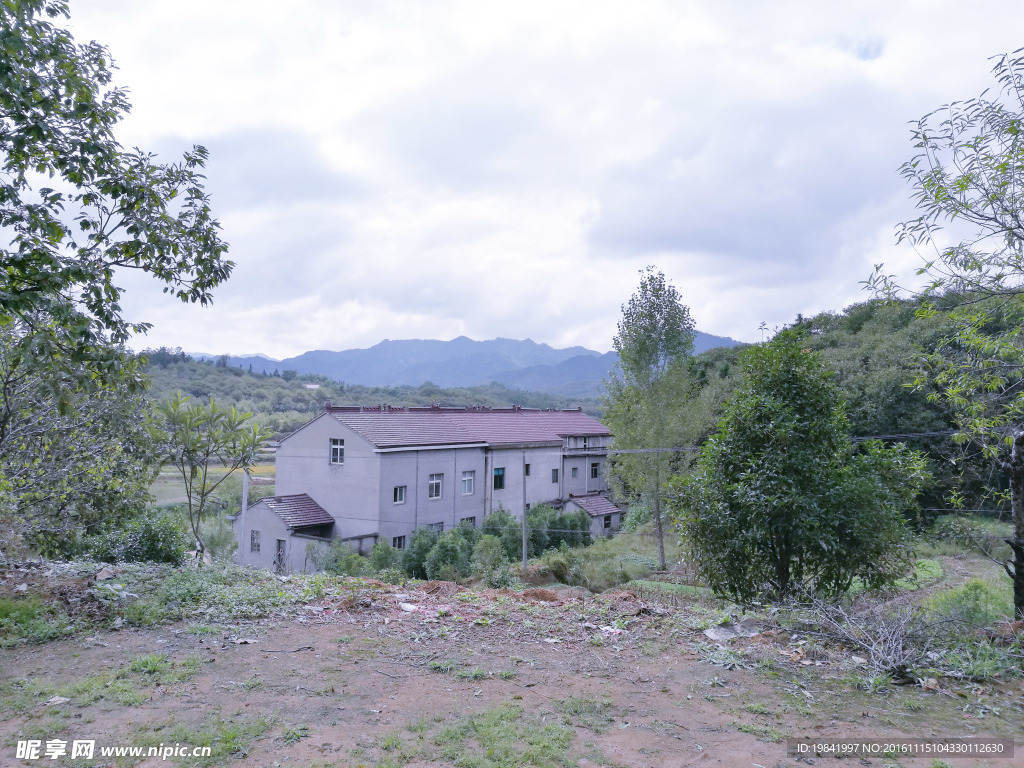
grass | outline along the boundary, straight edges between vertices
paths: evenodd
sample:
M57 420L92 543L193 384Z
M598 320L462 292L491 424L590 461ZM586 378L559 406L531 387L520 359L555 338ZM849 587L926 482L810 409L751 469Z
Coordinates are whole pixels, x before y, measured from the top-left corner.
M480 680L489 677L489 673L485 670L476 666L475 668L468 670L460 670L454 675L458 679Z
M15 598L0 598L0 647L11 647L26 643L34 643L45 642L71 633L74 628L71 621L58 606L45 604L36 596Z
M567 552L553 551L546 553L534 561L553 574L565 574L559 579L570 584L585 587L593 592L601 592L613 587L646 577L658 566L657 540L652 534L653 529L650 524L646 529L627 535L599 539L589 547L571 550ZM666 558L670 563L679 559L681 552L669 536L665 543Z
M286 744L294 744L301 740L301 739L309 737L309 728L306 726L297 726L284 729L280 738Z
M190 757L188 765L195 768L204 768L229 764L235 759L244 758L255 741L263 737L275 723L274 719L266 716L251 718L224 718L218 713L195 725L176 724L172 721L164 725L159 725L149 731L143 731L133 738L133 743L145 747L176 743L188 744L194 747L210 747L210 756L200 758Z
M935 559L922 558L915 561L913 573L895 582L897 588L909 591L913 591L938 581L943 577L944 572L940 563Z
M116 670L102 671L65 684L52 684L43 682L36 678L30 680L26 678L9 681L0 687L0 711L25 713L42 706L56 697L67 700L67 705L82 708L104 701L123 706L137 706L148 700L151 690L158 686L168 686L186 682L199 672L201 662L195 656L172 662L163 654L150 654L138 657Z
M470 717L459 720L434 734L434 744L439 748L440 756L461 768L518 768L524 765L532 765L538 768L559 768L569 762L572 737L572 731L567 725L559 723L546 723L535 717L524 717L523 708L517 705L505 704Z
M785 734L773 727L742 723L733 723L738 731L756 736L761 740L775 743L779 743L785 739Z
M602 733L613 720L611 713L614 705L610 699L595 700L591 698L570 696L566 699L554 702L555 709L565 715L568 722L584 727L598 733Z

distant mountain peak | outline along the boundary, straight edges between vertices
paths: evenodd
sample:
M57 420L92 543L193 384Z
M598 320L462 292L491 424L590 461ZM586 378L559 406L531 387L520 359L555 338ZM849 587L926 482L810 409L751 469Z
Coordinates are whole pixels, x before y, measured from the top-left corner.
M604 391L603 381L618 360L614 352L602 353L579 346L561 349L529 339L497 338L480 342L461 335L449 341L416 339L396 340L384 339L371 347L339 351L315 350L278 361L263 355L229 356L229 366L268 372L293 370L301 374L319 374L348 384L374 386L418 386L428 381L445 388L490 384L494 382L512 388L584 396ZM695 354L717 346L735 346L741 343L734 340L697 332ZM220 356L204 355L203 359L215 359Z

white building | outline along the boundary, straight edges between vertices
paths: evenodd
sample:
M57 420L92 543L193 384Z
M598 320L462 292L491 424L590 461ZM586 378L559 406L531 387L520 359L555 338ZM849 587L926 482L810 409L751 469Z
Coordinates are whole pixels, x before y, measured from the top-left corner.
M281 441L276 456L276 490L279 495L249 507L234 520L241 563L292 570L303 568L306 542L342 537L365 554L379 538L404 549L416 528L427 527L442 531L464 522L479 527L485 516L501 507L520 519L527 507L541 503L585 509L593 516L595 534L617 530L620 517L604 496L607 490L604 472L611 435L607 428L580 410L458 408L328 407L323 413Z

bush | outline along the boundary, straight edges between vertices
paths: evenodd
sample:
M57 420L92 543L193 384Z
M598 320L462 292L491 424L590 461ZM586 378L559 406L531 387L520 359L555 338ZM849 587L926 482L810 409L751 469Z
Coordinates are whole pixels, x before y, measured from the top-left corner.
M927 601L925 608L936 619L962 623L977 627L990 626L1002 618L1012 616L1013 612L1010 585L1004 582L995 587L980 579L971 579L958 588L938 592Z
M500 588L513 586L515 580L509 560L500 540L496 536L485 534L479 540L474 548L471 564L471 569L474 576L480 577L489 588Z
M179 565L183 560L188 540L179 523L169 516L150 514L130 521L122 528L94 538L86 544L89 553L94 559L105 562L159 562Z
M927 475L923 456L899 444L889 449L877 441L865 442L854 453L841 394L822 358L806 349L802 335L785 330L770 342L741 352L744 371L743 385L731 399L714 435L704 444L695 474L673 480L672 511L684 530L690 558L715 592L746 604L765 594L778 598L807 589L832 597L847 591L856 577L869 589L885 588L907 572L913 559L903 515L912 510Z
M506 510L499 507L499 509L493 512L485 518L481 529L483 534L495 536L500 540L508 558L513 562L521 560L522 556L521 522L514 517Z
M355 552L348 544L339 539L335 539L327 546L314 542L307 544L306 555L317 569L332 574L342 576L360 576L367 575L370 570L370 564L368 560Z
M422 528L414 532L407 548L402 555L402 567L409 578L424 579L428 578L426 568L426 560L429 553L438 539L438 533L432 529Z
M431 549L425 561L425 568L428 578L441 580L454 581L469 574L469 552L466 540L456 528L443 533Z
M231 523L222 514L216 514L208 517L200 523L201 537L205 544L206 550L213 559L230 560L238 547L238 543Z
M370 566L373 572L378 574L386 570L401 569L402 553L389 544L384 539L379 539L375 544L370 553L369 558Z

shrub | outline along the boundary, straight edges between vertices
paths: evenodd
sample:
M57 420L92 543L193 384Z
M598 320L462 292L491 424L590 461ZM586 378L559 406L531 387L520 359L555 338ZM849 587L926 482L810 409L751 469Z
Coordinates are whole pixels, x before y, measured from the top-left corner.
M424 579L428 578L426 568L426 561L429 553L438 539L438 533L432 529L422 528L414 532L407 548L402 555L402 567L409 578Z
M200 523L201 536L206 546L206 551L213 559L230 560L238 547L238 543L231 523L221 513L209 517Z
M469 553L466 541L456 528L445 532L440 536L429 552L425 562L425 568L428 578L454 581L469 574Z
M168 515L149 514L130 521L125 527L94 538L87 546L92 557L102 562L159 562L177 565L183 560L188 540L178 523Z
M471 568L473 575L480 577L489 588L496 588L511 587L515 580L507 555L499 539L493 535L485 534L479 540L474 548L471 564Z
M389 544L384 539L379 539L375 544L370 553L369 558L370 566L373 572L378 574L386 570L398 569L401 567L402 553Z
M309 559L318 570L341 576L360 576L367 575L370 570L370 564L368 560L355 552L348 544L339 539L335 539L327 546L312 541L307 545L306 554Z
M991 585L980 579L971 579L958 588L938 592L929 599L925 606L927 611L937 619L957 622L979 627L991 625L1004 616L1012 616L1012 604L1009 584Z
M900 445L889 448L870 440L853 453L842 395L821 357L805 348L804 338L792 331L784 331L768 343L743 351L743 385L732 398L716 432L705 444L695 474L673 480L673 512L684 530L692 560L713 590L740 602L750 602L765 594L780 598L808 587L819 594L836 595L847 591L856 577L870 590L890 585L907 571L913 559L903 515L912 509L927 474L923 456Z
M499 507L499 509L493 512L485 518L481 529L483 534L495 536L500 540L508 558L512 561L519 561L522 557L521 522L514 517L506 510Z

